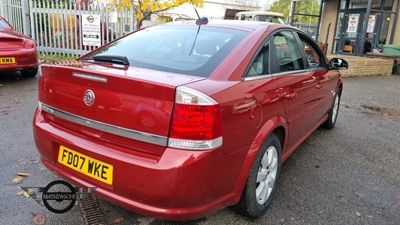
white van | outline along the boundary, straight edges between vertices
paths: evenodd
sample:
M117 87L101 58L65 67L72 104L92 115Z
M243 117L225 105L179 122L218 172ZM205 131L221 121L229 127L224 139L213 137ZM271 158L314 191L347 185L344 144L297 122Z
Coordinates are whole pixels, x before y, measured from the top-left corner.
M258 11L244 11L236 13L235 18L235 20L240 20L259 21L276 23L285 24L285 19L283 15L284 14L274 12Z

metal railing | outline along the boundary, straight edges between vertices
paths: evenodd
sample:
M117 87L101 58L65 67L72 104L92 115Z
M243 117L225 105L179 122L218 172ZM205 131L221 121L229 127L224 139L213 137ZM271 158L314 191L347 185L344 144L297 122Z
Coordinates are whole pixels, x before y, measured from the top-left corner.
M11 24L15 30L21 33L24 33L23 22L23 17L22 2L24 1L18 0L0 0L0 15L6 18Z
M76 57L94 49L98 46L113 40L127 33L131 32L134 28L135 15L133 9L129 10L118 10L113 6L102 5L98 4L82 5L78 5L73 1L69 1L64 3L54 0L0 0L0 14L8 20L18 32L31 36L35 41L39 53L44 54L57 54ZM100 25L97 30L98 34L99 44L96 46L85 43L82 36L86 33L82 28L82 21L84 17L89 15L95 16L100 18Z

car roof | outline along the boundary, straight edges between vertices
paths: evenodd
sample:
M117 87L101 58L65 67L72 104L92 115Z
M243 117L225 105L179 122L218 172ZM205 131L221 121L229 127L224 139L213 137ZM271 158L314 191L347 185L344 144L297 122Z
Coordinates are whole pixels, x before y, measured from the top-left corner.
M236 13L236 15L262 15L279 16L283 17L285 16L281 13L275 12L259 11L244 11Z
M261 29L266 29L269 27L277 27L275 28L282 27L292 27L287 25L286 25L267 22L256 21L252 21L230 20L210 20L207 24L201 25L204 26L221 27L225 28L236 29L242 30L253 31ZM190 25L197 26L194 20L189 20L187 21L179 21L167 23L167 25Z

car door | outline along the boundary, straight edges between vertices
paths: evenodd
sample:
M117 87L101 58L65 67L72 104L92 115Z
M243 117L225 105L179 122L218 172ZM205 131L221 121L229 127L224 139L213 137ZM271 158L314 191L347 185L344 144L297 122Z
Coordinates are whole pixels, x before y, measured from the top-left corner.
M236 140L229 142L224 142L225 148L223 153L230 153L236 149L244 148L254 141L254 137L259 133L265 123L272 118L283 118L285 114L284 108L281 102L279 101L280 93L276 84L270 72L270 46L267 39L259 46L247 68L242 80L227 90L222 94L229 99L228 105L230 105L232 109L228 119L235 122L224 127L224 130L230 130L224 136L224 140Z
M315 104L315 86L317 82L311 71L306 67L306 63L299 45L298 40L294 33L290 30L283 30L276 33L271 40L271 49L272 51L271 64L273 75L283 97L283 104L286 112L286 116L289 129L288 134L288 140L289 148L294 145L298 144L302 141L315 125L314 112L313 112Z
M306 67L310 72L315 80L315 93L316 97L314 113L316 122L318 122L328 111L332 104L334 95L335 95L337 87L337 80L340 75L338 71L334 70L329 70L327 61L324 55L318 46L310 38L305 35L301 33L297 33L300 40L301 46L304 56L307 60Z

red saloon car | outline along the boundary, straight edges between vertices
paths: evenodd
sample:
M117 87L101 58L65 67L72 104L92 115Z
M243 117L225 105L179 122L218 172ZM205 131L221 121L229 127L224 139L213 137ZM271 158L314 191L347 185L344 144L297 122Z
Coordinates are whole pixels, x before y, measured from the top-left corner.
M193 22L175 23L150 27L130 34L83 56L74 65L42 65L39 86L39 105L34 117L34 137L44 165L72 183L84 188L95 187L94 194L104 199L144 215L170 220L187 220L202 217L221 208L232 205L245 215L253 217L262 216L275 195L282 162L318 127L333 128L338 114L340 97L343 88L339 70L348 68L346 60L335 58L328 61L316 43L305 32L286 25L258 22L232 21L212 21L207 24L197 25Z
M4 18L0 16L0 72L5 71L21 71L22 75L32 77L36 75L38 70L37 50L34 41L29 37L20 33L16 32L13 28Z

